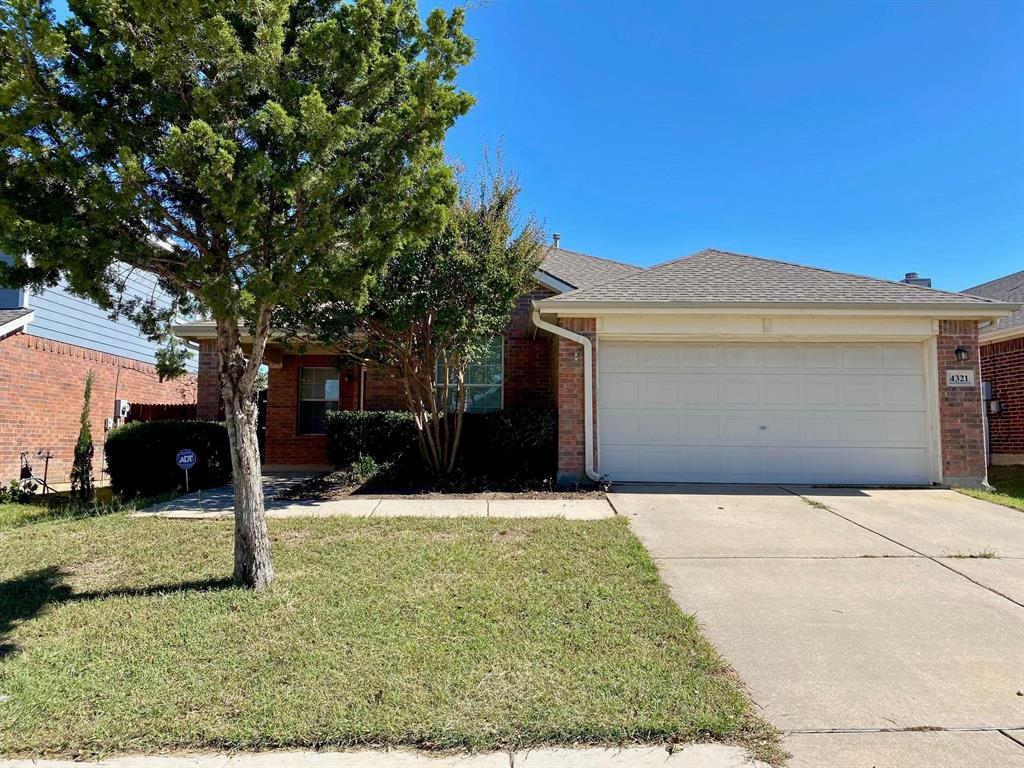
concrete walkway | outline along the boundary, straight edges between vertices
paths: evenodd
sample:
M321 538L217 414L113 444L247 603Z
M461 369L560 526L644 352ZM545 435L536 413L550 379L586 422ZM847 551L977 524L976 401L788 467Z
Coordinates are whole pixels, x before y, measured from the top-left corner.
M626 488L609 498L645 543L679 606L696 617L706 635L744 681L763 716L786 734L784 747L794 755L789 768L897 766L901 768L957 768L1024 765L1024 513L943 490L864 490L763 486L652 486Z
M682 748L676 747L671 754L663 747L564 749L555 748L456 756L397 750L389 751L310 752L303 751L226 754L211 754L144 756L124 756L93 762L54 760L0 760L0 768L155 768L663 768L770 768L764 762L751 760L741 748L722 745L692 745Z
M308 473L276 473L263 476L266 514L271 518L312 517L396 517L401 516L424 517L500 517L507 518L558 517L575 520L597 520L616 516L614 510L605 498L523 498L519 499L451 498L440 495L426 495L420 498L355 496L334 500L301 500L275 499L276 495L308 477ZM198 520L231 517L234 510L233 488L229 485L196 493L187 494L136 512L135 516Z

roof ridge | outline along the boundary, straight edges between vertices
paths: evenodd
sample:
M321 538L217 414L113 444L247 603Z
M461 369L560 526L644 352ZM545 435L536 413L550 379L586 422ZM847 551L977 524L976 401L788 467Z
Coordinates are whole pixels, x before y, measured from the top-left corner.
M629 268L639 271L646 271L646 268L609 258L596 256L586 253L564 248L547 245L548 251L562 252L591 259Z
M857 278L910 288L920 292L954 296L963 295L963 292L952 291L916 285L900 281L883 278L852 272L847 272L761 256L711 248L707 248L700 251L659 266L664 266L696 256L714 253L751 259L763 262L779 264L834 275ZM985 297L972 297L995 303L1001 303L996 300ZM656 268L652 267L649 271Z
M1024 286L1024 270L1012 273L963 289L962 293L967 293L970 291L988 287L997 283L1016 278L1020 278L1022 282L1015 285L1011 286L1009 290L1015 290Z

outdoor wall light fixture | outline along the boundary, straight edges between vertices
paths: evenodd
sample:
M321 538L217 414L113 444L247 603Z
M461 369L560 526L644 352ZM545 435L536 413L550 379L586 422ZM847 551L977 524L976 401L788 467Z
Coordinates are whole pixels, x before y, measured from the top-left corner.
M954 352L956 359L960 362L964 362L968 360L970 354L968 349L963 347L957 347Z

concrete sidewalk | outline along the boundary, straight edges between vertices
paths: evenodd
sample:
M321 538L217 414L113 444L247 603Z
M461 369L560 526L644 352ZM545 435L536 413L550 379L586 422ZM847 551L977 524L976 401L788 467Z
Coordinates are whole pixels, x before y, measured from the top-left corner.
M512 518L555 517L576 520L597 520L616 516L614 510L605 498L541 498L489 499L483 496L475 498L449 498L442 495L431 495L418 498L353 496L335 500L296 500L274 498L281 492L308 477L308 473L277 473L263 475L266 515L271 518L312 517L396 517L401 516L424 517L503 517ZM228 485L181 496L137 512L134 516L198 520L231 517L234 512L233 488Z
M122 756L95 762L64 760L0 760L0 768L663 768L770 768L766 763L750 759L740 747L713 744L676 746L671 754L665 747L633 747L618 749L594 748L548 748L468 755L445 755L401 750L385 751L362 750L343 752L322 752L300 751L228 754L157 755Z

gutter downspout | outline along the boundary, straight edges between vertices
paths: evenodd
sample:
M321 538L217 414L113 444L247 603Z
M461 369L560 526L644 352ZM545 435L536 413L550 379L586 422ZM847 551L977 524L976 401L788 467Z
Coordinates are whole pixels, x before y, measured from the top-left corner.
M602 478L597 473L593 465L593 368L592 364L593 356L591 340L583 335L574 333L554 324L541 319L539 310L535 301L532 305L531 319L536 328L545 330L555 335L581 345L584 353L584 429L585 473L588 479L594 482L601 482Z

